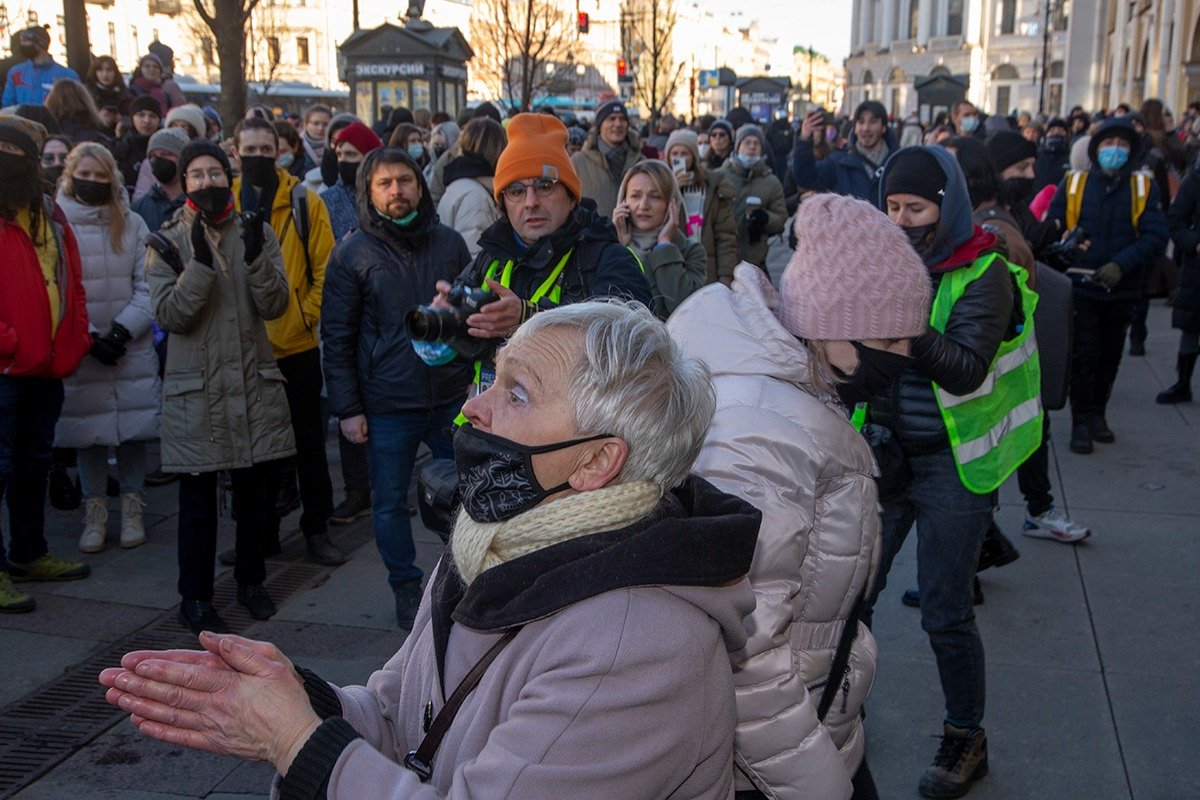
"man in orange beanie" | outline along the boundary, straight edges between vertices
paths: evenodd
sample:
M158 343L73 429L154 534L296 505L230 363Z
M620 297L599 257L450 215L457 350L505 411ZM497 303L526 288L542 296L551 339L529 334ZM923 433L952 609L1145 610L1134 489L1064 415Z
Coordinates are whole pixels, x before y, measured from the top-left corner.
M471 336L498 341L512 334L521 323L538 311L600 297L616 297L651 304L650 284L633 253L619 243L616 232L607 218L598 215L591 200L581 199L580 180L567 153L568 131L557 118L544 114L524 113L513 118L508 128L508 144L497 162L493 187L502 217L479 237L480 252L457 280L467 287L485 287L500 297L467 319ZM470 397L486 389L494 379L493 351L479 363ZM451 284L441 281L434 305L447 305Z

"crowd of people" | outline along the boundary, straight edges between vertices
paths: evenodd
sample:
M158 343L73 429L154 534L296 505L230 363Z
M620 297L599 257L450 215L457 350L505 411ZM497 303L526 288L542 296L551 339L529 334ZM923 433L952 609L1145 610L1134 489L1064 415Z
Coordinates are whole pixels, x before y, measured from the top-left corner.
M178 482L177 517L179 615L204 650L132 653L100 679L148 736L274 763L279 797L385 795L571 796L874 798L863 721L878 649L870 628L894 558L915 526L919 583L901 598L919 608L944 691L943 738L918 787L926 798L962 797L987 771L985 652L972 607L983 600L976 573L1020 557L993 519L998 487L1015 472L1027 506L1022 534L1076 544L1092 532L1055 506L1049 471L1047 410L1071 405L1073 453L1116 440L1106 410L1123 353L1143 354L1150 278L1179 274L1172 323L1181 330L1177 381L1157 402L1186 402L1200 345L1200 176L1187 167L1200 144L1200 104L1176 127L1161 103L1047 120L984 114L964 100L926 127L865 101L843 120L821 109L757 124L743 108L687 124L668 115L642 127L621 99L601 101L587 122L481 104L457 114L398 108L370 121L317 104L292 115L256 104L234 126L179 93L169 50L155 42L127 82L112 57L96 57L84 79L51 60L43 27L18 34L0 111L0 254L7 280L0 302L0 484L9 508L8 548L0 556L0 612L33 612L37 602L18 583L86 579L90 564L49 554L44 503L70 503L69 464L79 472L80 551L97 554L109 544L109 497L119 495L121 548L146 542L144 486ZM260 621L277 611L264 585L265 559L280 552L281 519L297 509L308 558L333 567L347 560L329 528L369 515L407 644L365 687L333 687L268 645L232 635L212 601L216 562L233 565L238 602ZM447 547L431 576L417 566L408 496L420 448L453 467L459 486ZM231 494L236 547L217 553L221 492ZM334 419L345 495L336 506L325 440ZM766 267L773 239L793 250L777 288Z

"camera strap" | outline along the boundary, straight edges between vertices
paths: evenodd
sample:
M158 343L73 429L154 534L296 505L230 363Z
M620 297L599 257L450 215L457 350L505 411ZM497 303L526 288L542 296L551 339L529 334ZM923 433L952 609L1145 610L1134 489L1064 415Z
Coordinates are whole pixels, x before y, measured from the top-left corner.
M528 302L536 304L549 293L551 302L558 302L559 296L559 282L565 267L573 254L573 247L567 252L554 268L546 279L538 288L529 299ZM512 273L515 267L515 262L510 259L505 264L499 279L500 284L506 288L511 288ZM499 266L498 259L490 265L486 275L488 279L496 280L496 272Z

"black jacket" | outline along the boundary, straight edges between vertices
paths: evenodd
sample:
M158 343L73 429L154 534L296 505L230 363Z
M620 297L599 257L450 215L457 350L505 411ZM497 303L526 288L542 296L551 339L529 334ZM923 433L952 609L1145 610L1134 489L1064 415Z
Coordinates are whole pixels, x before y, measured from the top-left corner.
M1173 303L1172 320L1173 327L1192 333L1200 332L1200 258L1197 254L1197 248L1200 244L1200 174L1194 167L1182 181L1175 199L1168 213L1168 221L1171 235L1181 259L1179 286Z
M529 299L549 275L562 257L571 249L572 254L561 276L561 304L565 305L599 297L617 297L639 301L649 307L652 301L650 284L629 249L620 244L615 231L608 219L597 214L591 201L585 198L562 227L523 251L518 247L515 233L510 223L503 218L487 229L478 240L482 248L474 260L459 276L459 280L469 287L480 287L492 261L498 261L501 268L510 258L514 263L511 288L520 298ZM556 304L545 298L538 303L539 310L553 308Z
M1048 185L1058 185L1070 169L1070 147L1065 140L1063 149L1053 150L1047 147L1044 142L1039 148L1035 160L1035 170L1034 193L1038 192Z
M146 157L149 137L138 133L131 128L127 132L113 143L111 151L121 171L125 185L131 189L136 185L140 166Z
M470 377L469 365L459 359L443 367L428 367L414 352L404 321L405 314L415 306L428 304L436 294L436 281L451 281L471 258L461 235L439 222L423 180L416 169L423 192L415 224L407 232L378 214L370 205L365 192L366 180L360 182L358 205L360 227L335 247L326 266L321 325L325 376L332 411L340 420L360 414L383 414L436 408L445 404L464 402ZM369 174L372 158L383 149L369 153L361 174Z

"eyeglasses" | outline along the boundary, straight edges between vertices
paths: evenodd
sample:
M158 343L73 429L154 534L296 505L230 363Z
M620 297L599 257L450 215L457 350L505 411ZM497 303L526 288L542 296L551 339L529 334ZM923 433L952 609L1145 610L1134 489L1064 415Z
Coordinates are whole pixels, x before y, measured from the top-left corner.
M66 165L67 153L43 153L41 156L41 163L46 166Z
M558 179L544 178L538 178L530 184L519 182L512 183L503 190L504 196L508 199L514 201L522 200L527 196L528 190L532 188L536 196L542 198L548 197L559 183Z
M190 170L184 174L188 180L198 184L208 183L215 184L221 184L227 180L227 175L223 170L214 168L207 171L195 170Z

